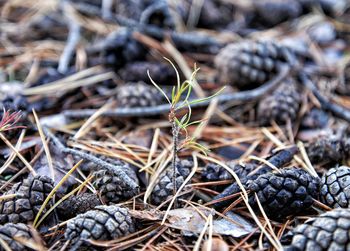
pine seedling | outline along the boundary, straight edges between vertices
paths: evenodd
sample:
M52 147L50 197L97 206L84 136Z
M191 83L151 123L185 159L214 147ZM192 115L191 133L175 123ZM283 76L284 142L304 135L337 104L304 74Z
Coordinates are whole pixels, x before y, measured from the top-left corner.
M208 150L206 147L197 142L195 137L189 135L187 129L190 125L196 125L200 126L203 122L203 120L191 121L192 110L190 105L203 102L213 98L221 93L224 88L223 88L214 94L208 97L198 99L190 100L190 96L192 91L193 85L196 75L199 70L195 65L192 73L190 79L186 80L182 83L180 81L180 77L178 72L174 64L169 60L169 59L163 58L171 64L174 69L176 73L177 79L177 84L173 87L170 99L168 96L161 88L158 84L154 82L150 75L149 70L147 72L149 78L152 83L162 94L170 105L168 116L169 123L171 124L173 142L172 153L173 153L172 157L173 179L174 189L173 193L175 196L176 190L176 169L178 158L178 153L181 149L188 148L199 151L207 155ZM187 112L178 120L177 113L178 111L187 107ZM179 134L184 131L185 138L181 143L179 139Z

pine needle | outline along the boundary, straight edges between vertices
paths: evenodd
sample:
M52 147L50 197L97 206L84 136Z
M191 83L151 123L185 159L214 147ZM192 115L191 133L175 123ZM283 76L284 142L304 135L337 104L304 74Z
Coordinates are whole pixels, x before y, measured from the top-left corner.
M91 176L87 179L77 187L73 190L64 196L51 207L41 218L38 222L36 226L36 227L40 226L40 225L55 208L64 201L76 192L85 186L94 176Z
M53 166L52 159L48 145L45 138L45 134L43 132L40 122L36 113L34 109L32 110L35 120L39 133L40 137L42 141L43 146L47 160L51 175L52 180L55 181L54 167Z
M40 208L37 214L33 223L33 224L35 228L38 226L37 224L39 220L39 218L41 214L51 198L53 197L55 193L61 186L69 177L77 167L79 167L83 160L80 160L76 165L71 168L67 173L57 184L49 194L45 200L43 204Z
M30 171L33 175L36 175L36 171L33 168L29 163L15 147L8 141L4 135L0 132L0 137L9 148L14 152L15 152L16 156L20 158L21 160Z

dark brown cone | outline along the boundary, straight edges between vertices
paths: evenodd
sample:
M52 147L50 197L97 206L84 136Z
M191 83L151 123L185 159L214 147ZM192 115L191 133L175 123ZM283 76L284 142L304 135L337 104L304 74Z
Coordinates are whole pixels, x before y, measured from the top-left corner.
M292 123L297 118L301 104L301 98L300 94L297 89L295 82L291 79L289 79L275 90L272 94L266 97L259 102L258 107L258 118L259 122L263 125L269 124L271 121L275 121L279 124L285 124L289 119Z
M271 172L266 174L261 175L255 180L248 181L248 188L252 194L249 199L250 204L255 208L258 209L258 204L254 194L256 193L261 204L268 216L275 219L280 219L289 215L295 215L308 209L313 205L313 198L317 199L319 194L319 179L312 176L307 172L299 168L285 168L287 169L282 169L280 173L276 172L276 173Z
M131 82L142 81L148 84L152 84L148 76L147 71L149 71L149 73L154 82L160 85L173 85L176 80L176 74L173 68L168 64L156 62L139 61L141 62L136 62L128 64L123 68L119 71L122 78L125 82Z
M70 196L67 200L63 201L58 207L58 213L60 218L64 220L67 220L72 218L80 214L84 213L94 208L99 205L101 205L101 203L99 199L96 194L92 194L84 193L83 194L75 195Z
M232 175L224 168L218 164L210 163L204 168L202 175L203 180L211 181L226 180L233 179ZM250 172L256 168L256 164L250 164L248 163L243 166L234 162L235 161L231 161L226 163L227 166L231 168L233 172L235 172L240 179L244 179Z
M280 65L288 65L292 67L297 66L297 59L295 53L289 48L272 41L253 41L249 40L238 43L230 44L223 48L215 58L215 65L217 70L217 74L219 82L226 85L229 84L241 89L251 89L259 86L274 77L280 69Z
M37 176L28 178L23 181L16 184L7 192L4 194L16 194L15 198L3 200L0 203L0 223L2 224L10 222L15 223L23 222L24 223L33 221L39 210L46 198L52 190L54 186L53 182L50 177L38 175ZM51 203L48 203L47 208L51 206ZM45 213L46 209L42 212Z

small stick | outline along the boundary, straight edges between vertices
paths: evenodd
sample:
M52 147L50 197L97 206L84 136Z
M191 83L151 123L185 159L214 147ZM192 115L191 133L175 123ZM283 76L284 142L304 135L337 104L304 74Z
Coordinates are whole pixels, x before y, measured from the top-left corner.
M80 35L81 28L80 26L69 14L72 8L68 3L64 2L63 5L63 10L65 13L68 21L69 31L69 32L66 45L62 54L59 61L58 70L61 73L66 73L68 69L69 63L71 59L75 49L80 39Z
M130 178L120 166L113 165L94 156L90 154L64 146L62 142L47 128L43 126L43 129L45 133L59 149L62 152L67 154L71 154L74 156L78 156L82 158L90 161L93 162L98 165L102 168L104 168L114 173L128 186L133 190L138 189L138 186L139 187L135 181Z
M315 97L317 98L321 105L323 109L327 110L334 114L336 116L347 121L348 122L350 122L350 111L349 109L334 103L328 100L319 92L317 88L311 80L304 74L300 73L299 76L304 86L311 90Z
M275 89L289 74L290 68L287 66L283 66L279 74L274 78L265 83L264 85L255 89L251 90L219 95L216 99L221 103L231 101L236 101L245 102L257 99L267 94ZM105 111L102 115L110 117L139 117L156 115L168 113L170 108L169 104L162 105L151 107L122 108L118 108L111 110ZM83 110L70 110L64 111L64 115L70 118L84 118L92 116L96 111L96 109L85 109ZM207 100L202 102L191 105L191 108L196 108L205 107L209 105L211 101Z

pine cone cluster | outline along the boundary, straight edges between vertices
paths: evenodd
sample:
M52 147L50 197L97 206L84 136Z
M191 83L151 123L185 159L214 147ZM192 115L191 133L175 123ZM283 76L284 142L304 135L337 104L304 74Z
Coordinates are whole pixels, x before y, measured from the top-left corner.
M183 159L185 160L178 160L176 164L176 185L173 181L173 167L170 165L161 173L153 190L151 196L151 200L154 205L159 205L169 199L173 194L175 185L177 189L182 185L186 178L190 173L191 169L193 166L193 162Z
M280 86L270 95L266 97L259 102L257 114L260 123L264 125L269 124L270 121L275 121L279 124L285 124L288 120L293 121L297 118L301 104L301 96L297 89L295 82L291 79L289 79Z
M350 209L336 209L322 214L315 218L309 219L305 223L298 226L292 230L292 241L290 245L285 247L284 250L289 251L304 251L327 250L350 250L350 238L349 234L350 230Z
M7 223L1 226L0 227L0 239L6 243L12 251L13 251L33 250L23 245L25 242L30 241L34 242L33 235L32 237L31 229L26 225L22 223L16 223L18 224L11 223ZM5 250L1 244L0 249L1 250ZM20 239L20 241L17 240Z
M245 42L230 44L223 48L215 58L215 64L217 71L218 81L223 84L230 84L240 89L248 89L255 88L260 85L273 78L280 69L281 64L295 66L297 63L297 59L295 53L290 48L271 41L243 41Z
M99 199L96 194L82 193L84 194L74 195L70 196L67 200L63 201L58 207L58 213L61 219L66 220L73 218L79 214L85 213L86 212L101 204L100 200Z
M321 202L333 208L337 208L339 207L344 208L348 208L350 204L350 168L346 166L342 166L330 169L322 178L322 182L320 196Z
M17 195L13 198L0 201L0 224L4 224L10 222L15 223L24 222L28 222L33 221L43 203L49 194L52 190L54 186L53 182L50 177L45 176L37 175L34 177L30 177L26 179L22 182L17 183L8 191L4 194L15 194ZM48 203L48 207L51 205ZM42 212L45 213L45 210Z
M125 85L121 86L117 88L117 102L120 107L149 107L158 105L162 103L162 94L154 87L146 84L142 82L135 83L129 83Z
M136 190L132 190L128 187L124 187L124 183L113 171L103 169L98 171L94 172L95 179L93 183L94 186L98 191L105 202L112 202L117 203L123 200L129 199L136 195L138 191ZM128 164L124 162L120 162L119 165L126 173L126 174L138 184L138 179L135 172Z
M299 168L285 168L278 172L270 172L259 176L257 179L248 181L248 189L252 192L252 196L248 200L253 207L258 208L256 197L254 195L255 192L258 198L266 213L266 214L272 218L279 219L286 216L297 214L311 207L313 203L313 198L317 199L319 194L319 179L312 176L307 172Z
M68 222L67 227L65 234L65 238L71 241L71 244L76 248L83 244L86 240L90 239L95 240L110 240L118 238L135 232L136 227L133 219L130 215L128 209L114 205L110 206L105 206L104 205L95 207L95 209L79 215Z

